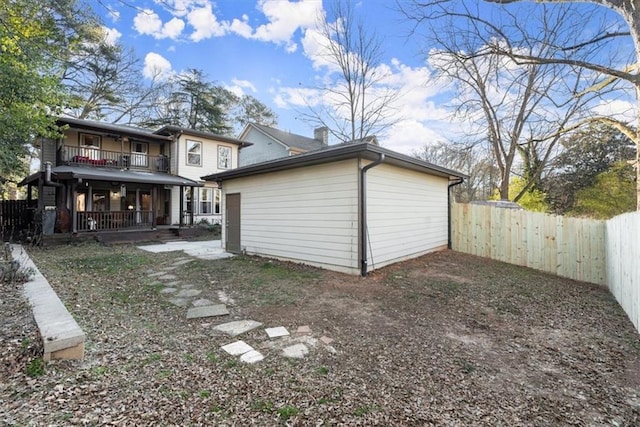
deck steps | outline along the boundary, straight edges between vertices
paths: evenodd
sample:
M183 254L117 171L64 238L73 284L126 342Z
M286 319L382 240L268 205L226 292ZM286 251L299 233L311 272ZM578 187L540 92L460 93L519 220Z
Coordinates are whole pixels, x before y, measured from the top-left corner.
M105 245L124 244L146 242L164 242L179 239L178 229L157 229L155 230L141 230L122 232L98 232L96 235L96 239L101 243Z

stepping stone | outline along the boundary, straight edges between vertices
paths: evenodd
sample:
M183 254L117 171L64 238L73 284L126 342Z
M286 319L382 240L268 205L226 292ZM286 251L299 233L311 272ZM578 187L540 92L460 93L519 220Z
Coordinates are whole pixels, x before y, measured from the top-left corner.
M215 305L213 301L203 298L191 302L193 307L198 307Z
M165 274L160 276L159 275L158 279L163 280L169 281L177 279L177 276L176 276L172 274Z
M331 344L334 340L331 338L326 336L322 336L320 339L320 340L323 344L327 345Z
M163 271L155 271L157 272L149 273L146 275L149 277L154 277L163 275L166 273Z
M309 353L308 348L303 344L297 344L290 346L283 349L283 353L284 357L301 359L302 358Z
M205 306L190 308L187 313L187 319L201 318L208 317L227 315L229 314L229 312L225 305L221 304Z
M263 360L265 358L264 357L259 351L255 350L251 350L243 354L240 358L242 362L251 364L256 363Z
M194 261L193 259L181 259L183 260L179 260L173 263L172 266L176 267L184 265Z
M252 347L241 340L225 345L221 347L227 353L235 356L244 354L251 351L256 351Z
M275 327L273 328L266 328L265 331L267 334L269 338L275 338L279 337L288 336L290 335L288 331L285 327Z
M173 281L165 283L165 286L170 287L175 287L179 285L180 285L181 282L179 281Z
M181 307L186 307L189 303L189 299L185 298L180 298L177 297L169 299L169 303L170 302L175 305Z
M174 266L166 266L168 267L163 267L162 270L165 271L171 271L176 269L178 267Z
M262 326L262 323L252 320L240 320L226 323L215 326L213 329L217 331L225 333L233 337L249 331Z
M297 342L305 344L311 347L315 347L318 343L318 339L308 335L304 335L295 339Z
M182 288L185 289L190 289L194 287L194 285L190 284L184 284L179 286Z
M305 325L306 326L299 326L297 329L296 333L299 334L309 334L312 332L309 326Z
M194 297L198 295L202 292L201 290L193 289L182 289L175 295L178 297Z
M162 294L166 294L173 293L177 291L177 288L171 287L166 287L160 290L161 295Z
M218 299L222 302L229 305L235 305L235 303L234 299L230 297L223 291L218 291Z

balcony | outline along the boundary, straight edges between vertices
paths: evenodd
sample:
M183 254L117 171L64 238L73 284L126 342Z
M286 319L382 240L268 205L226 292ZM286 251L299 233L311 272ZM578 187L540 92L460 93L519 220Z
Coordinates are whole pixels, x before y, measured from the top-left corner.
M150 155L142 153L136 153L117 151L111 151L88 147L68 146L64 146L60 154L59 164L90 166L134 170L140 170L156 172L170 173L170 165L169 158L164 155Z

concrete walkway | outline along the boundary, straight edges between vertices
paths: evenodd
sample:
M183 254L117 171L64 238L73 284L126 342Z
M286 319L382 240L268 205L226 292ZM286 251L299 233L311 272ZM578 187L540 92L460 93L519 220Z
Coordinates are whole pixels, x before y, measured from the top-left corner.
M139 249L155 253L177 251L182 251L191 256L202 259L210 259L208 260L227 258L235 255L224 251L221 246L221 240L209 240L207 241L171 241L161 244L138 246Z

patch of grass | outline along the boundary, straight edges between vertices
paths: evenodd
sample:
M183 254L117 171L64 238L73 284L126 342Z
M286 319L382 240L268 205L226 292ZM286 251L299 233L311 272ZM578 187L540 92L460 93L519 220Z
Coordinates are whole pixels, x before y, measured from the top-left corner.
M264 374L269 377L273 375L275 372L276 371L272 368L267 368L264 370Z
M172 375L172 371L170 370L161 370L160 372L159 370L158 376L162 378L168 378Z
M31 342L32 341L28 338L24 338L21 342L21 348L24 349L28 348L30 346Z
M210 412L215 413L221 412L223 409L223 408L217 405L214 405L209 408L209 410Z
M264 400L260 399L251 403L251 409L255 411L267 412L271 412L272 408L273 408L274 404L271 400Z
M511 315L518 316L522 314L520 308L514 303L510 301L505 299L505 300L496 301L489 304L489 306L493 308L496 312L501 315L505 315L509 314Z
M202 398L207 398L211 396L211 392L207 390L201 390L198 395Z
M279 415L282 420L286 421L291 417L296 415L299 414L300 410L294 406L290 405L285 405L277 410L277 411Z
M105 375L107 372L108 371L108 367L104 366L97 366L91 369L94 376L100 377Z
M321 367L316 368L315 372L320 375L322 375L324 376L328 374L328 368L323 366L319 366Z
M43 359L38 357L31 360L27 365L26 369L26 373L28 376L33 378L42 376L45 372L45 363Z
M362 406L355 409L354 414L356 416L361 417L366 414L372 411L372 408L368 406Z
M476 371L477 367L472 363L466 360L462 359L457 359L456 362L460 368L461 371L466 374L470 374Z
M160 361L162 358L162 356L158 353L153 353L143 360L142 364L144 365Z
M130 294L127 292L123 290L115 290L117 291L113 291L109 292L109 297L113 300L117 301L121 303L126 304L130 302Z
M238 365L238 361L234 359L230 359L232 360L228 360L224 365L225 368L232 368L237 366Z
M131 254L111 253L107 252L98 256L86 257L74 261L78 269L103 274L116 274L123 271L136 269L146 265L151 264L148 255L144 254Z
M194 360L194 356L191 354L185 354L183 357L185 361L189 362L193 362Z
M219 358L216 354L212 352L208 352L206 355L207 360L213 363L215 363L217 362Z

